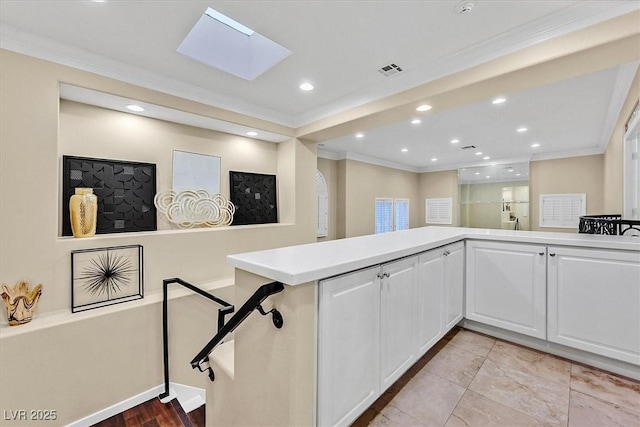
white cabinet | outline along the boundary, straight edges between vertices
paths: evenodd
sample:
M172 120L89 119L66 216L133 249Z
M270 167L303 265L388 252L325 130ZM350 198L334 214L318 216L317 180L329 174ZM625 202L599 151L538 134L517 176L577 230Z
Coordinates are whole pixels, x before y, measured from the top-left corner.
M444 305L444 333L448 332L463 318L464 296L464 284L465 278L464 269L465 249L463 241L445 247L444 260L444 294L445 298Z
M318 388L318 403L317 424L321 426L348 425L353 421L376 400L380 393L380 292L379 267L375 267L326 280L320 282L319 295Z
M436 249L421 254L419 258L419 279L417 289L416 330L416 350L419 358L441 338L444 329L443 324L443 303L444 299L443 295L444 281L444 261L443 256L444 250L440 249Z
M418 278L418 257L414 256L383 265L380 272L381 284L381 294L380 303L381 307L380 328L382 334L381 343L381 356L380 360L382 370L381 383L381 391L385 390L399 378L416 360L414 342L416 286Z
M640 365L640 254L636 252L611 251L588 249L548 247L548 340L553 342Z
M414 256L382 265L380 274L381 282L381 382L381 391L385 390L403 374L416 360L414 342L416 289L418 269L418 257Z
M417 290L416 325L416 346L417 357L421 356L462 319L463 315L464 259L464 245L462 241L448 246L432 250L421 254L419 260L419 276Z
M379 395L402 375L416 360L414 342L416 289L418 269L418 257L414 256L356 272L321 281L319 286L318 388L318 425L348 425L373 403Z
M466 318L472 320L542 339L546 338L546 246L479 241L467 241L466 274Z

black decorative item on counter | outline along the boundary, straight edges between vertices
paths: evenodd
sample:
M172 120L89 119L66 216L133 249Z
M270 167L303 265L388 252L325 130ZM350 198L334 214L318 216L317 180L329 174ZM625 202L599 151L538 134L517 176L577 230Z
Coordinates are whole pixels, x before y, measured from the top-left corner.
M62 232L63 236L72 236L68 205L69 199L74 193L76 187L92 188L98 199L97 227L96 233L101 234L125 232L152 231L157 229L156 209L153 200L156 193L156 164L69 156L63 156L63 225Z
M613 214L611 215L588 215L580 217L578 229L579 233L590 234L617 235L633 235L633 233L640 233L640 220L628 220L622 219L622 216L618 214Z
M278 223L277 210L276 183L276 176L272 175L251 173L234 171L230 171L230 201L234 204L236 209L233 219L232 225Z

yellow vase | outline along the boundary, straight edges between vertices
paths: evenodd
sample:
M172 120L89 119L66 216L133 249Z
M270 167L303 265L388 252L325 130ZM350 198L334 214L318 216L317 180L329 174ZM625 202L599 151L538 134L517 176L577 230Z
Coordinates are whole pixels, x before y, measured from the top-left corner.
M97 196L93 194L93 188L75 188L75 194L71 196L69 203L71 226L74 237L90 237L95 235L97 218Z

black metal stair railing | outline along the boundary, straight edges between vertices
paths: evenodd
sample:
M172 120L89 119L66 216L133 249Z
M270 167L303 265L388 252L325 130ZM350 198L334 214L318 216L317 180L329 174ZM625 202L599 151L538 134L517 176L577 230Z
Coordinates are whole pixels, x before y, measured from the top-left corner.
M160 400L169 396L170 390L168 344L168 286L171 284L178 284L222 306L218 311L218 319L217 330L219 331L223 328L225 316L234 312L234 306L223 300L185 281L179 278L163 279L163 352L164 374L164 392L159 395Z
M208 371L209 377L211 381L215 381L215 375L213 370L210 365L203 368L203 364L209 364L209 355L213 350L227 335L235 330L255 309L263 316L271 314L274 326L279 329L283 326L283 318L279 311L274 308L268 312L263 309L261 305L264 300L270 296L284 290L283 284L276 281L263 285L259 288L253 294L218 332L190 362L193 369L197 368L201 372Z

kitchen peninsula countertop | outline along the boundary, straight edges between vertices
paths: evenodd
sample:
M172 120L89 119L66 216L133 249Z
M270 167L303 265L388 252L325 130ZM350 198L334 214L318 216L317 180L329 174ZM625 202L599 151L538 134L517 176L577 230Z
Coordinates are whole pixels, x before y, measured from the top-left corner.
M594 249L640 251L640 237L624 236L611 236L569 233L526 231L427 226L413 229L341 239L232 255L227 256L227 262L234 267L278 281L290 286L294 286L349 272L422 252L462 240L481 240L544 245L569 246Z

